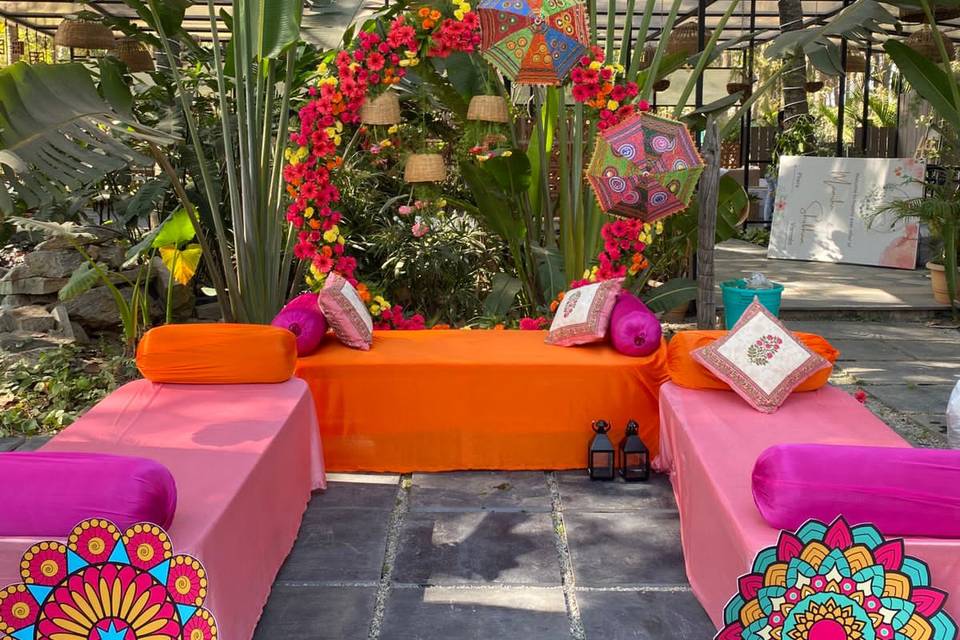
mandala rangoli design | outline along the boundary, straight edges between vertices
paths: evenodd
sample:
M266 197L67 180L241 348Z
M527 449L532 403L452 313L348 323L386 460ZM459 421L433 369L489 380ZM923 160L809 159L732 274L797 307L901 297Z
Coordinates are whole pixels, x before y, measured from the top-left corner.
M739 578L738 591L724 609L724 628L715 636L715 640L955 640L958 628L943 609L948 594L930 586L930 573L926 563L905 554L903 539L886 540L873 525L866 524L850 527L842 517L828 525L811 519L794 534L782 530L777 546L764 549L757 555L751 573Z
M67 544L51 541L35 544L24 553L20 566L22 582L0 590L0 640L216 640L218 631L214 617L203 607L208 587L206 572L198 559L188 555L174 555L171 541L163 528L147 523L136 524L124 531L106 519L89 519L78 524L67 538Z

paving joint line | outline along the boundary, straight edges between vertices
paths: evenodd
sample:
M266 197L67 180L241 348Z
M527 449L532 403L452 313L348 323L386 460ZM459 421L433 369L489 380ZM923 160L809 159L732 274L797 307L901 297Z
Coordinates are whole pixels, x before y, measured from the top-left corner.
M560 567L561 579L561 586L567 611L570 633L572 640L586 640L586 634L576 595L576 579L563 518L563 505L556 473L552 472L545 472L545 479L551 496L554 539Z
M406 515L409 510L410 490L412 483L412 474L404 474L400 478L398 485L396 499L389 521L380 580L378 584L374 609L368 632L368 640L379 640L381 633L387 601L390 594L393 572L397 555L399 551L401 531Z

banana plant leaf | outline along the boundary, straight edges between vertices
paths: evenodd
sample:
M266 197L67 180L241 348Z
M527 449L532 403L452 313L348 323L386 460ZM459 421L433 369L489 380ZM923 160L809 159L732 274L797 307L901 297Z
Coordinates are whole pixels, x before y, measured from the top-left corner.
M658 287L653 288L643 296L643 301L650 310L656 313L669 311L695 299L697 295L697 282L691 279L683 278L678 278L669 281Z
M954 99L950 85L950 80L945 71L927 58L899 41L889 40L884 44L884 48L909 84L917 91L952 128L954 132L960 129L960 107Z
M3 173L3 186L0 190L0 212L11 213L21 207L32 209L62 198L70 192L99 181L107 174L131 164L151 167L154 162L121 141L126 136L165 145L177 138L143 126L130 117L124 118L99 95L88 70L81 64L18 64L0 70L0 169Z

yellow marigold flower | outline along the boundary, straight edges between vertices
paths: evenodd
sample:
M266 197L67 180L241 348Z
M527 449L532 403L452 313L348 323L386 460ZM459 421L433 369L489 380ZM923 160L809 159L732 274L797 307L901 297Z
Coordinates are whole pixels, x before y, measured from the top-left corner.
M417 57L417 52L415 51L408 50L404 52L405 57L409 59L413 59Z
M390 126L387 130L388 134L394 134L398 132L399 130L399 126L395 124ZM339 125L339 120L338 123Z
M602 64L598 61L594 61L590 63L589 68L592 70L599 70L602 68Z
M318 65L317 69L318 73L322 75L326 75L329 73L329 69L327 64L326 62L322 62Z
M312 218L315 212L314 208L312 207L307 207L304 212L304 217L308 218Z
M617 101L613 100L609 100L606 105L606 109L610 111L614 111L618 109L620 105Z
M490 157L489 155L479 155L478 154L477 159L479 162L483 162L487 161Z
M461 21L464 19L465 12L461 9L456 9L454 12L454 16L456 20Z
M379 144L380 147L391 147L393 142L388 139L386 139L382 141Z
M656 224L656 233L658 234L662 234L664 230L664 226L662 221L657 221Z
M341 235L337 239L337 243L341 245L344 245L345 243L345 237Z
M380 306L376 304L372 304L369 308L371 315L375 316L379 316L381 311L381 310Z
M330 243L337 241L340 236L339 226L335 225L330 229L323 233L323 238L325 242Z
M446 206L448 202L444 199L442 198L436 201L436 205L440 208L442 208Z
M511 150L507 150L501 153L501 155L504 157L508 157L512 156L512 152Z
M589 278L591 273L590 269L586 269L583 274L582 279L587 279Z
M648 233L652 230L652 225L649 223L644 223L642 229L643 227L643 233Z

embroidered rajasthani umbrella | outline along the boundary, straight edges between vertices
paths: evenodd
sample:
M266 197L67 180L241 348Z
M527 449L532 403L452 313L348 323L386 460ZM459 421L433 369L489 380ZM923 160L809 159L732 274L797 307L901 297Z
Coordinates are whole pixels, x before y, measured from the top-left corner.
M644 112L629 117L617 125L608 129L598 138L592 159L587 169L587 178L594 190L601 208L611 213L651 222L684 210L688 206L703 168L703 162L686 127L680 122L658 117Z
M482 37L481 52L508 77L519 83L549 85L560 84L580 58L586 53L589 40L585 5L581 0L482 0L478 6Z

